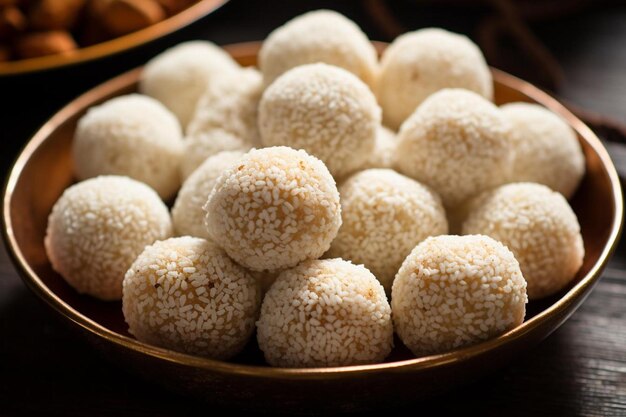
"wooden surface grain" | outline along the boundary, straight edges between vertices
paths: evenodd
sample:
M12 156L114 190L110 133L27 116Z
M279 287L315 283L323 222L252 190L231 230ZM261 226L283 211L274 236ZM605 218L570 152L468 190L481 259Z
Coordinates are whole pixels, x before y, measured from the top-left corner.
M626 416L626 248L622 245L591 295L567 323L537 347L527 352L508 366L478 381L452 390L443 396L415 404L410 414L525 415ZM220 415L229 412L163 390L156 381L145 381L106 361L63 323L22 284L7 256L4 246L0 246L0 415L123 416L155 416ZM533 27L563 65L567 79L557 94L578 105L626 122L626 8L613 8L568 17L556 23L549 22ZM32 132L65 102L86 89L126 69L134 67L162 49L167 44L159 44L105 63L11 81L0 80L0 100L12 104L1 115L0 139L2 168L6 171L16 153ZM330 2L264 2L260 5L235 0L210 18L168 40L171 45L186 39L202 37L224 43L263 38L273 27L308 8L326 6ZM359 2L342 2L338 8L361 24L372 37L383 39ZM424 20L447 27L445 18L429 15L416 19L415 27L424 26ZM449 24L451 28L472 33L471 23L458 23L458 19Z

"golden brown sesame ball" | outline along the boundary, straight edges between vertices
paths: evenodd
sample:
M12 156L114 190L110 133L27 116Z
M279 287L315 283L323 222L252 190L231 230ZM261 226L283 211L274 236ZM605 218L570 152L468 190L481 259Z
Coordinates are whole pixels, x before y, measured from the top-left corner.
M393 346L393 328L390 308L383 288L372 274L365 268L340 259L306 261L294 268L281 273L265 296L257 326L257 339L267 361L273 366L290 367L313 367L353 365L379 362L386 358Z
M499 187L480 196L472 203L473 207L463 225L463 234L481 233L500 241L512 251L519 263L525 279L528 283L528 295L531 300L551 295L559 291L569 284L581 267L584 256L584 246L577 217L563 196L543 185L531 183L514 183Z
M514 256L504 245L486 236L477 235L459 236L444 235L429 238L418 245L405 260L393 283L392 294L392 307L395 330L406 346L417 356L445 352L452 349L473 344L500 335L522 323L525 315L526 293L526 283Z
M138 340L161 347L217 359L227 359L238 353L246 344L253 332L261 301L260 288L254 279L240 266L235 263L216 245L206 240L186 236L157 242L145 248L127 272L123 282L123 312L130 331Z
M226 171L220 176L205 206L207 228L210 236L223 247L231 257L242 265L256 271L268 270L274 271L293 266L304 260L317 258L327 251L341 224L341 212L338 193L334 180L322 162L302 150L298 151L287 147L273 147L250 151L237 164Z

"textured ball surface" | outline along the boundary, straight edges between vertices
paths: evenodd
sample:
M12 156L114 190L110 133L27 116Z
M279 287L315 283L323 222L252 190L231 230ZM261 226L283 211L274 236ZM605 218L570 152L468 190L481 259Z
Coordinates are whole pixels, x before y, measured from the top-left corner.
M563 289L574 277L582 265L584 254L583 242L577 217L563 196L542 185L530 183L517 183L505 185L479 196L472 204L472 208L463 225L463 234L478 233L487 235L501 242L511 250L520 264L524 277L528 283L528 295L531 300L551 295Z
M156 193L143 183L125 177L111 176L102 176L73 185L67 189L55 204L49 217L45 240L46 252L54 269L73 287L80 293L85 293L103 300L119 300L122 296L122 281L125 273L139 253L147 246L156 240L168 238L172 235L172 226L168 210Z
M221 152L209 158L185 181L178 194L172 210L172 217L175 233L180 236L186 235L209 239L210 237L204 223L205 213L203 210L203 206L206 202L218 178L224 171L232 166L240 160L244 152Z
M376 277L387 291L391 291L391 284L404 259L418 243L428 237L447 233L448 229L445 213L439 197L427 188L413 180L388 169L370 169L358 173L351 177L338 188L341 196L342 216L343 223L328 253L328 257L339 257L360 264L364 264Z
M216 245L203 239L190 237L179 237L157 242L144 250L134 262L124 277L123 286L123 313L131 333L140 341L182 352L218 359L227 359L240 352L253 333L261 301L260 288L254 279L240 266L235 263Z
M377 132L374 149L365 165L360 169L381 168L393 168L395 164L395 155L397 144L397 138L395 133L389 129L383 126L380 126Z
M184 141L184 148L180 166L180 175L184 181L201 165L209 158L221 152L230 151L246 152L252 148L251 143L222 129L216 128L206 132L186 137Z
M322 64L312 64L295 68L287 72L266 89L261 100L259 110L259 127L262 141L265 146L285 145L297 149L302 149L324 161L331 173L337 177L353 172L367 162L374 148L381 117L380 110L372 93L356 76L340 68Z
M226 171L218 180L204 207L208 232L226 251L234 260L248 268L258 271L265 270L274 271L293 266L304 260L317 258L327 251L341 224L341 211L338 192L334 180L322 162L304 151L283 147L274 147L250 151L237 164Z
M534 182L543 184L569 198L574 194L585 172L585 160L575 132L564 120L544 107L535 104L525 103L511 103L501 107L503 113L512 125L511 135L515 154L511 182Z
M262 76L256 69L247 68L225 76L218 82L210 84L199 100L193 117L187 128L187 136L193 136L209 132L213 129L222 129L257 146L260 142L257 124L257 110L263 89Z
M455 206L485 190L503 183L509 177L513 155L509 135L510 127L498 108L477 94L466 90L456 89L444 89L427 98L402 126L399 135L399 141L396 151L396 163L399 171L433 188L440 196L447 208Z
M211 42L203 41L192 41L180 44L161 53L147 63L141 75L139 87L140 92L155 98L161 102L174 113L184 129L193 116L197 102L207 87L223 74L237 71L240 67L226 52Z
M525 305L527 301L526 284L518 263L512 253L500 243L486 236L469 235L465 236L441 236L428 238L417 246L405 260L393 283L391 304L396 332L407 347L417 355L440 353L495 337L521 324L525 315Z
M456 34L441 29L430 28L404 34L395 39L383 54L377 85L377 95L383 111L384 123L396 130L427 97L439 90L446 88L461 88L473 91L490 100L493 94L493 83L491 73L479 48L465 36Z
M80 180L102 175L124 175L148 184L164 199L172 197L180 185L179 165L183 149L182 133L178 122L174 116L157 101L149 97L135 94L115 98L92 108L79 120L73 143L73 157L76 174Z
M292 269L282 272L266 294L257 326L257 339L267 361L273 366L292 367L308 367L341 366L379 362L387 357L393 346L393 328L390 308L383 288L369 271L361 265L357 266L340 259L306 261Z
M340 67L354 74L369 85L373 85L374 80L377 69L377 55L374 48L366 36L356 24L338 13L328 10L319 10L303 14L295 18L273 31L264 42L259 53L259 65L264 77L265 84L269 85L282 74L293 67L320 62Z

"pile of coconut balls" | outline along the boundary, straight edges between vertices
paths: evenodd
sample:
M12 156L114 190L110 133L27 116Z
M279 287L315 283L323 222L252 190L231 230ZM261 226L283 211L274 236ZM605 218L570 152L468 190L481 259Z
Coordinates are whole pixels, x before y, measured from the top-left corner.
M394 333L416 355L441 353L501 335L524 322L526 301L554 295L568 286L582 265L584 250L578 219L568 203L584 174L585 162L576 134L560 117L537 105L524 103L493 105L493 78L480 50L468 38L439 29L424 29L399 36L378 59L375 49L357 25L335 12L322 10L301 15L273 31L261 46L258 69L240 67L225 51L206 41L187 42L166 51L146 64L137 93L114 98L91 108L79 121L73 143L74 168L79 182L66 190L50 213L45 245L51 264L76 291L104 300L120 300L130 333L140 341L182 352L223 360L234 357L255 336L268 364L283 367L323 367L383 362L393 349Z

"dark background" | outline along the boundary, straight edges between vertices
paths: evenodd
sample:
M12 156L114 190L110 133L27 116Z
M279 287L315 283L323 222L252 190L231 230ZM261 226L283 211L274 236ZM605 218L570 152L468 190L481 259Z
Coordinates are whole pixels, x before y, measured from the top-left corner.
M501 16L506 14L508 1L397 1L383 9L395 16L390 26L377 1L256 1L234 0L207 18L163 40L105 60L46 73L0 80L0 174L3 178L20 148L45 121L71 99L108 78L139 65L165 48L188 39L208 39L220 44L263 39L272 29L306 10L326 7L338 10L357 22L373 39L390 41L394 30L408 30L429 26L439 26L468 35L481 44L491 64L539 84L569 104L603 134L610 132L612 140L620 140L621 123L626 124L626 4L615 1L521 1L541 5L532 9L524 29L535 35L539 48L501 29L510 27ZM469 385L454 389L444 396L413 404L409 413L427 415L444 413L490 415L573 415L610 416L626 415L626 259L621 247L593 293L575 315L549 338L505 368ZM144 381L109 363L63 324L20 281L7 256L4 246L0 244L0 416L29 415L98 416L111 415L180 416L194 414L216 415L228 411L165 391L154 381ZM496 37L489 30L490 26L498 28Z

